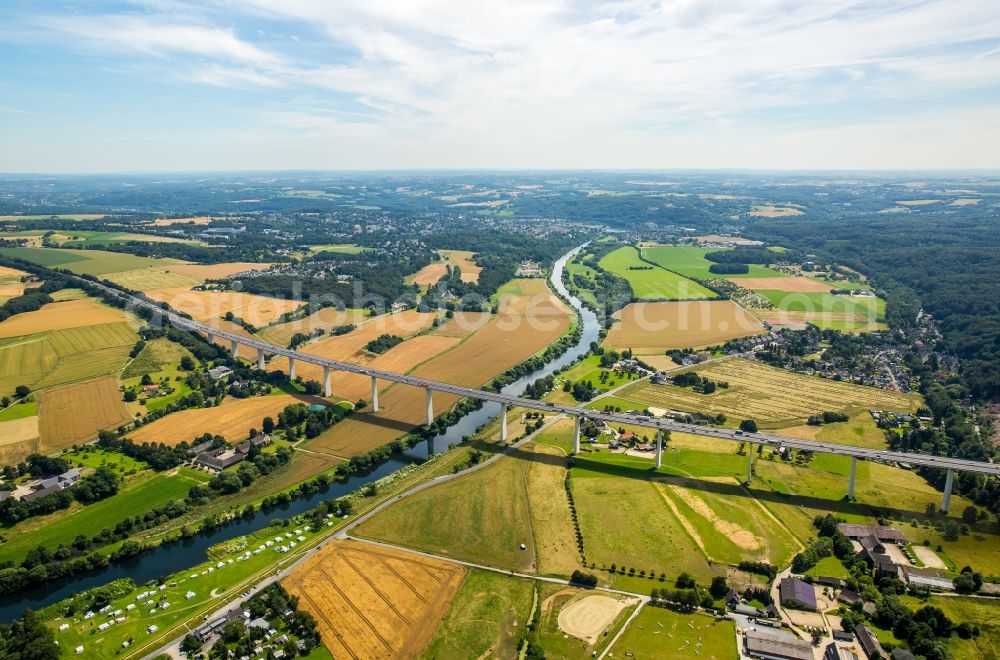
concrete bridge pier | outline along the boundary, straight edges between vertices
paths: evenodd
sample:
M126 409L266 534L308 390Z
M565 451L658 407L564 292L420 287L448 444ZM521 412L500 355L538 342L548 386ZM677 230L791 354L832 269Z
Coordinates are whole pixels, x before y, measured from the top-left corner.
M289 356L288 359L288 375L290 380L294 380L296 377L295 365L295 361L293 357Z
M215 339L214 335L210 332L206 332L207 338L207 340L209 344L213 344Z
M265 351L261 348L257 348L257 367L260 371L265 369Z
M431 389L427 387L426 392L426 422L427 426L431 426L434 422L433 401L433 393Z
M323 380L324 396L329 398L332 394L331 379L331 369L327 366L323 366Z
M855 487L856 477L857 457L852 455L850 470L848 491L847 496L848 500L853 501L855 498Z
M581 416L577 415L574 419L575 420L574 429L574 445L573 454L575 455L580 453L580 446L581 424Z
M950 511L951 496L952 492L954 475L954 471L949 468L947 473L943 497L943 501L941 509L943 513L949 513Z
M747 443L748 459L748 467L747 476L745 484L748 486L750 485L752 479L753 469L753 459L754 447L752 443Z
M379 405L377 379L374 375L371 378L371 403L372 411L375 413L379 412Z
M507 424L507 417L508 407L506 403L501 403L500 408L500 442L506 442L508 433Z
M657 431L656 436L655 443L655 469L659 470L661 468L662 462L663 434L662 431Z
M236 340L231 340L230 345L231 343L231 354L233 358L238 357L238 349L239 345Z

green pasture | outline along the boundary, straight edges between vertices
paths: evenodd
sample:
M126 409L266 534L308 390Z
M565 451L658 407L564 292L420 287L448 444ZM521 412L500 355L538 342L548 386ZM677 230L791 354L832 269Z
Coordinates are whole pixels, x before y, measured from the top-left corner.
M533 596L533 581L505 576L497 573L472 568L464 580L443 621L423 653L423 658L458 659L483 657L488 651L495 657L516 657L519 643L530 614Z
M739 658L734 623L727 619L719 620L704 614L683 614L666 609L645 605L610 651L614 657L632 657L646 659L674 660L680 658L726 660Z
M749 264L749 273L737 275L721 275L710 272L709 268L714 262L708 260L704 256L711 252L724 251L717 248L706 248L691 246L658 246L642 248L642 256L646 259L663 267L687 277L700 280L716 278L750 277L754 278L767 277L784 277L784 274L761 265Z
M761 289L754 292L764 297L778 309L791 312L802 312L822 318L822 314L839 315L849 315L874 322L885 317L885 301L876 297L837 295L826 293L787 292L778 290Z
M37 248L20 247L16 248L0 248L0 255L18 258L48 267L66 268L77 274L88 274L96 276L144 268L155 265L165 265L183 263L174 259L156 259L129 254L94 250L81 250L50 248Z
M16 403L0 411L0 421L9 421L21 419L38 415L38 408L36 400L28 402Z
M130 457L118 452L105 450L93 445L85 445L77 449L63 454L59 458L69 461L79 467L96 469L100 467L108 467L121 477L150 467L144 462Z
M51 549L60 544L69 544L80 534L91 536L105 527L113 528L120 520L131 515L140 514L174 500L184 498L192 486L207 481L209 477L204 473L181 467L175 475L143 473L132 478L119 493L107 499L85 506L74 506L67 510L56 512L46 516L30 519L2 531L8 540L0 546L0 558L20 562L31 548L42 545Z
M351 244L329 244L325 245L311 246L311 252L315 253L322 252L330 252L348 254L359 254L367 249L366 248Z
M653 266L641 259L635 247L626 246L613 251L601 259L599 263L602 268L629 281L635 297L640 299L665 300L677 300L715 298L716 294L703 286L674 272ZM634 267L643 270L629 270Z

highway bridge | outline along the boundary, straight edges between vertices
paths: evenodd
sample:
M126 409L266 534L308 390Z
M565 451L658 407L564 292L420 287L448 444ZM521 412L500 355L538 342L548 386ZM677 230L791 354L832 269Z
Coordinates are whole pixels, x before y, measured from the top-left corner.
M683 423L634 413L606 412L580 407L511 396L491 391L470 388L325 358L278 346L201 323L164 309L158 304L86 279L88 284L95 285L134 306L154 310L168 319L175 327L204 334L210 339L219 338L230 341L231 353L235 358L239 345L247 346L256 350L258 367L264 369L267 354L288 358L288 375L295 379L295 365L298 360L323 367L324 396L332 396L330 376L333 371L343 371L368 376L371 380L371 406L374 413L379 412L378 381L383 380L421 388L426 392L426 417L428 426L434 421L433 392L442 392L500 404L501 440L507 441L506 413L509 407L519 407L571 416L575 419L574 452L579 454L582 419L603 421L615 425L627 424L656 430L655 465L659 469L662 459L662 431L673 431L757 445L842 455L852 457L847 492L849 499L854 499L856 468L858 459L941 468L948 470L941 511L949 512L954 473L960 470L1000 476L1000 464L948 457L888 451L806 440L764 432L748 433L737 430ZM753 448L747 450L748 462L747 483L752 477Z

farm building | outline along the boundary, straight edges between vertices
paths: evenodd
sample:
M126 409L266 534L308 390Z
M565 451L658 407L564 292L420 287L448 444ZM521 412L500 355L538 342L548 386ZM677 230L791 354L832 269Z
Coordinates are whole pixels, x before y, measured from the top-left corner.
M61 474L56 476L30 481L11 491L0 491L0 501L12 498L25 502L30 502L75 485L80 479L81 475L78 469L72 468Z
M812 660L814 656L809 642L800 639L790 634L776 631L767 631L747 630L744 637L744 645L746 653L750 657L768 660Z
M858 624L854 631L859 643L864 651L869 660L879 660L884 659L886 655L880 644L875 636L868 627L863 624Z
M779 588L781 605L793 608L814 611L818 608L814 589L812 585L802 580L794 578L785 578L781 580Z
M954 591L954 584L950 579L930 570L924 570L914 567L902 567L903 576L908 583L920 586L926 586L932 589Z
M220 365L209 369L208 373L213 380L218 380L227 376L228 376L234 372L228 367Z
M861 595L849 589L842 589L836 597L839 601L848 605L849 606L862 601Z
M906 544L906 539L900 530L896 528L888 526L841 523L837 528L840 532L852 540L859 541L864 537L874 537L880 542L885 543Z
M224 447L212 451L199 454L195 459L197 463L214 470L221 471L226 469L244 460L245 454L233 448Z
M858 654L851 648L839 646L834 642L831 642L826 648L823 656L824 660L860 660ZM853 642L853 635L851 635L851 639Z

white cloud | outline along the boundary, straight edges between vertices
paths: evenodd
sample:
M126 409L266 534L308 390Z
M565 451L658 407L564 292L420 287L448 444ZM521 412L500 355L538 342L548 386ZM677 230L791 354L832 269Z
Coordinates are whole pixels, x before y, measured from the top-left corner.
M356 144L362 134L369 153L382 153L387 167L407 158L447 156L460 166L706 166L709 154L717 166L780 166L780 158L805 158L797 146L832 139L834 150L853 149L859 165L892 162L881 157L890 150L878 133L917 145L916 155L930 161L933 149L952 154L926 132L932 128L969 147L971 161L996 148L996 133L964 141L958 134L985 123L983 112L962 99L971 92L988 101L1000 95L1000 12L994 0L847 0L835 3L762 0L749 3L725 0L610 0L593 4L568 0L336 0L213 0L204 4L174 0L137 0L136 5L147 13L87 15L42 19L41 24L104 54L144 55L184 81L223 87L281 88L283 95L261 105L256 129L273 131L274 143L307 135L312 143ZM325 107L313 97L330 97Z

